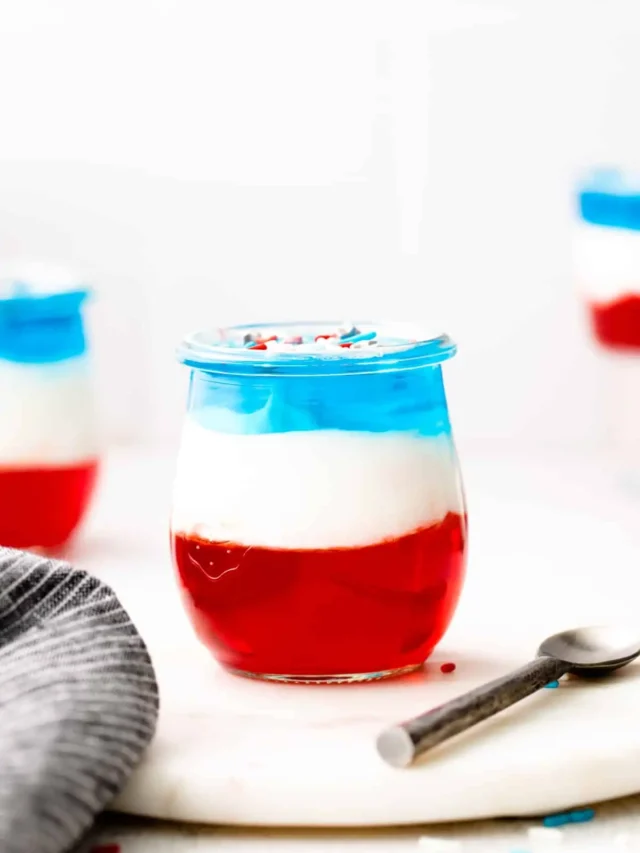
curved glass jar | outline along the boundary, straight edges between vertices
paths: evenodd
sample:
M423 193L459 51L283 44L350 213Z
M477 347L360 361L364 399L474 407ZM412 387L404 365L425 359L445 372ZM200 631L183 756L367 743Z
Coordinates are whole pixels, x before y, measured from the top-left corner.
M578 215L574 233L573 248L574 276L587 304L594 338L602 348L611 352L640 356L640 182L639 177L614 170L595 171L579 188L577 193Z
M578 211L573 244L574 277L586 304L591 324L592 339L597 346L601 369L602 393L601 411L610 449L622 483L637 493L640 487L640 175L622 170L595 170L580 186L577 193Z
M15 291L0 300L0 544L19 548L57 551L69 541L85 514L94 488L98 464L96 424L94 418L92 377L88 362L81 309L88 293L81 289L45 294L31 293L25 285L16 284Z
M190 336L181 347L180 358L191 370L188 408L177 468L172 517L172 549L183 598L198 636L226 668L243 675L298 681L350 681L389 676L421 666L443 634L454 612L463 580L466 550L466 512L442 379L441 362L453 355L455 348L446 336L421 341L411 338L405 329L385 329L384 345L363 349L335 349L331 352L246 350L241 341L257 329L247 326ZM260 326L264 338L322 335L336 323Z

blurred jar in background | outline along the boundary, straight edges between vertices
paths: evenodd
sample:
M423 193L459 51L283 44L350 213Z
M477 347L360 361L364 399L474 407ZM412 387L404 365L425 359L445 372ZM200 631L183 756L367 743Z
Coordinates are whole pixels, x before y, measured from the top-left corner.
M68 272L48 266L19 264L0 270L0 545L58 551L70 540L86 512L95 484L98 464L97 433L93 407L92 380L87 354L82 309L88 293Z
M602 170L593 173L580 187L578 193L579 218L574 239L574 271L577 284L586 302L593 339L603 362L607 398L603 402L608 421L608 432L624 472L640 484L640 176L628 175L616 170Z

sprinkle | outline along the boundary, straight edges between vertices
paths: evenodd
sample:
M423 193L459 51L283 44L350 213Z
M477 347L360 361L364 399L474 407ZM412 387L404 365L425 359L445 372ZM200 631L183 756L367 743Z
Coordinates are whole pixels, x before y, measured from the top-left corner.
M560 686L559 681L555 680L554 680L545 685L545 688L554 689L559 687Z
M383 347L389 344L387 339L381 342L376 331L372 330L363 332L354 325L345 323L338 329L317 334L303 334L284 337L274 334L263 333L259 331L245 333L241 339L229 340L223 329L221 336L226 346L233 348L241 347L261 350L265 348L279 352L287 352L291 347L300 348L302 352L314 352L333 351L336 355L338 346L344 348L367 349L371 347Z
M360 334L360 330L353 326L348 327L344 327L339 330L340 338L343 340L350 338L356 335Z
M120 853L121 849L120 845L115 843L100 845L91 848L90 853Z
M559 814L551 815L544 817L542 823L544 828L553 828L565 825L571 822L571 816L567 813L561 813Z
M448 662L442 664L440 668L441 672L445 674L453 673L456 669L456 664L452 662Z
M572 811L569 814L570 821L573 823L581 823L588 822L594 819L595 815L595 810L591 808L585 808Z
M582 823L591 821L595 816L595 811L591 808L585 808L583 809L577 809L570 812L546 816L543 820L543 827L557 827L572 823Z
M352 336L348 336L348 338L351 343L362 342L371 340L375 338L377 333L374 331L366 333L359 333ZM342 336L343 341L346 337Z

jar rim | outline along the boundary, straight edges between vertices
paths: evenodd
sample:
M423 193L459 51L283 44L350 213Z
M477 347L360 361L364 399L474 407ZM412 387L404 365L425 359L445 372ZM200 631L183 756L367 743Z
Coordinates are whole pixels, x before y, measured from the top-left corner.
M258 350L244 347L242 343L244 336L257 334L266 337L280 332L283 337L298 335L320 335L339 328L343 324L335 321L312 321L277 323L250 323L194 332L185 336L177 351L178 360L189 367L207 372L238 375L273 374L308 376L382 372L439 364L455 355L457 347L448 334L426 335L423 329L413 324L398 322L376 323L358 320L354 324L359 331L380 330L383 339L377 345L360 349L335 347L331 349L315 351L291 349L285 351L272 349Z

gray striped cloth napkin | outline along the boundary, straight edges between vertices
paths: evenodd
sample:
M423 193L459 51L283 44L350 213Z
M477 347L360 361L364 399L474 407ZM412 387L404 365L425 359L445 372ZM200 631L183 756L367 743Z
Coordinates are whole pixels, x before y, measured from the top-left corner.
M154 733L158 710L158 690L152 664L144 643L111 589L95 578L64 563L5 548L0 549L0 853L61 853L70 849L92 825L95 816L105 808L125 784Z

